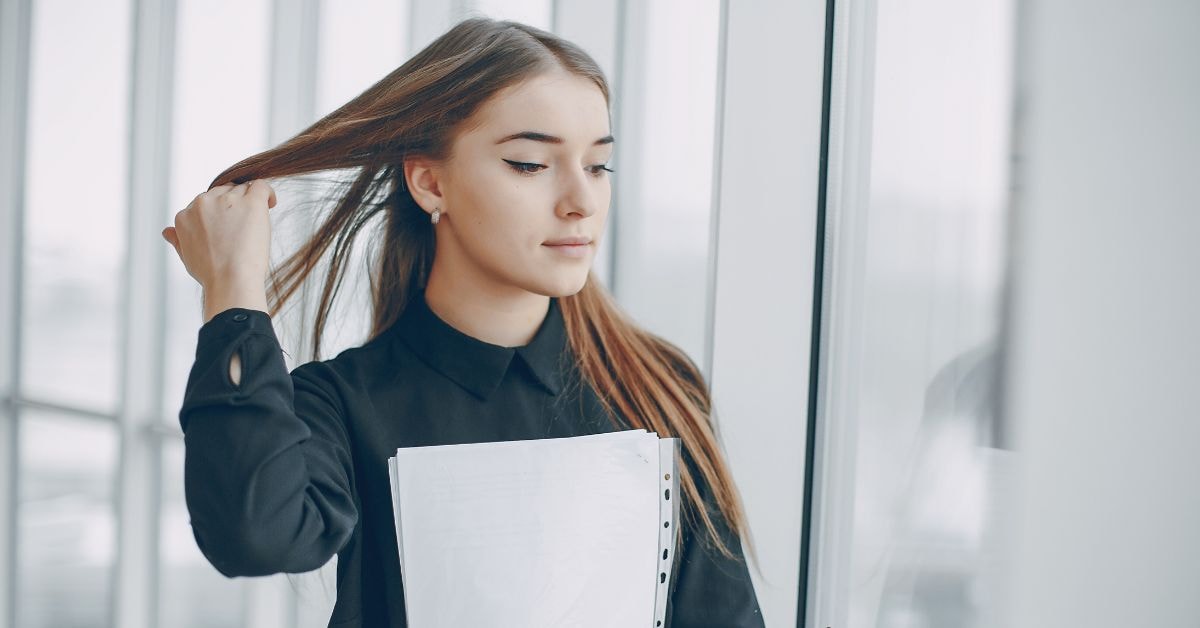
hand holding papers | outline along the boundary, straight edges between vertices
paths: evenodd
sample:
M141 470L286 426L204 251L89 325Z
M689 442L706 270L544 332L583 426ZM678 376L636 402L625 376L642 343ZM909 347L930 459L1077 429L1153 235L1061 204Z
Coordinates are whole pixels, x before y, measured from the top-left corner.
M414 628L469 627L606 627L653 626L663 621L674 557L678 506L678 439L663 439L642 429L579 437L404 448L388 460L408 622Z

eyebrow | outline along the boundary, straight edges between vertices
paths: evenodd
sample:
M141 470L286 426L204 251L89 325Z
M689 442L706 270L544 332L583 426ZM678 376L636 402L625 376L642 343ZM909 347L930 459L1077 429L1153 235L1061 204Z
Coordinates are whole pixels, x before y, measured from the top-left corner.
M501 144L505 142L517 139L526 139L541 142L555 144L561 144L565 141L561 138L544 133L533 131L522 131L505 137L497 141L496 144ZM593 144L595 146L614 143L614 138L611 134L596 140Z

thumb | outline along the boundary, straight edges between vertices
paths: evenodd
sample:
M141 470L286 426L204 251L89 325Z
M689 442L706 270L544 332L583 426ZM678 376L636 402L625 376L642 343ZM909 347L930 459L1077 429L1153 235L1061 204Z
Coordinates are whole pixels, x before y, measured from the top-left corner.
M180 254L179 248L178 237L174 227L167 227L162 230L162 235L165 240L173 246L177 254Z

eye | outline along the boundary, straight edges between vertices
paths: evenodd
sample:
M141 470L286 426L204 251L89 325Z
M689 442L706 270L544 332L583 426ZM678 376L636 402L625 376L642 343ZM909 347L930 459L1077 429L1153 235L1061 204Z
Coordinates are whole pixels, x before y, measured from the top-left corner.
M606 164L601 164L599 165L589 166L588 169L593 175L599 177L604 176L604 172L610 173L614 172L612 169L608 168Z
M547 166L540 164L514 161L506 159L503 160L510 165L516 171L523 174L533 174Z

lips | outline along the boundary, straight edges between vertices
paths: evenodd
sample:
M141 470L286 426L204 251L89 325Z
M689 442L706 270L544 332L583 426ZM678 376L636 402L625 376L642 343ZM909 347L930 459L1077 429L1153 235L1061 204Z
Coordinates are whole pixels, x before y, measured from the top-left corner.
M591 243L591 239L586 237L568 237L545 242L544 244L550 246L575 245L582 245Z

